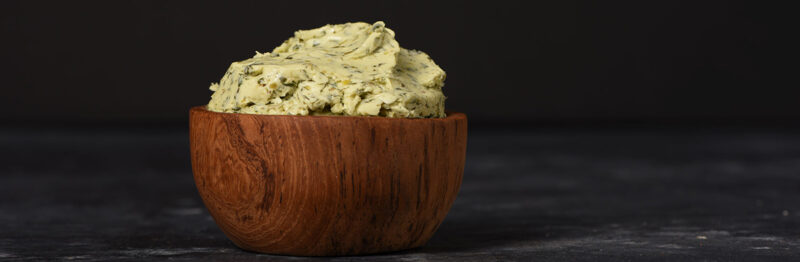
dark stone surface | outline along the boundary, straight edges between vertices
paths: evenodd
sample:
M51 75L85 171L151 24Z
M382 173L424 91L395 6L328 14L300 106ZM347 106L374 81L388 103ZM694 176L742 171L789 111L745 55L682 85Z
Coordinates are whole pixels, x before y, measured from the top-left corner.
M441 228L426 246L410 251L370 256L328 258L337 261L383 260L388 261L556 261L573 260L648 261L671 260L773 260L790 261L800 259L800 135L788 130L742 129L622 129L535 129L526 131L471 131L464 182L458 199ZM86 130L82 129L46 130L0 129L0 261L67 260L137 260L284 261L325 260L321 258L271 256L242 251L229 242L211 220L196 193L191 176L186 130L174 129Z

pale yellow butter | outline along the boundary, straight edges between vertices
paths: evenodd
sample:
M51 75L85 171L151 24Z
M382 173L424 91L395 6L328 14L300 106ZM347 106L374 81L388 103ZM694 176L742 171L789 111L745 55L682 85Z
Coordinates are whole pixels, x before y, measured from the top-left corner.
M316 29L296 31L294 36L268 53L257 53L253 58L232 63L220 82L212 84L210 88L214 92L207 108L212 111L257 114L305 115L346 115L400 117L444 117L444 97L442 90L446 74L426 53L402 48L394 38L395 33L380 22L369 24L360 22L325 26Z

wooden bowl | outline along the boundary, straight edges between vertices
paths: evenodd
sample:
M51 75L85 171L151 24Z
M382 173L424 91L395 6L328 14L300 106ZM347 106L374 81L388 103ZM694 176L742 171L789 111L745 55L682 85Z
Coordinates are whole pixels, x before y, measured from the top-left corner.
M467 142L467 119L463 113L449 113L445 119L411 119L372 117L257 115L211 112L200 106L190 109L190 135L192 166L197 189L207 208L221 230L238 246L246 250L275 254L311 256L357 255L402 250L421 246L432 236L442 222L456 197L462 180Z

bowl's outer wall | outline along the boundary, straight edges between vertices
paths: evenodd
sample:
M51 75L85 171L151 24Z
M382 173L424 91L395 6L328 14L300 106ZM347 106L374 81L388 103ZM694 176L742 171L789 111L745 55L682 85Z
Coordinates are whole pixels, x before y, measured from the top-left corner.
M464 114L451 112L446 119L404 119L369 117L327 117L250 115L209 112L203 106L190 109L190 135L192 166L198 191L210 213L223 232L236 244L246 250L277 254L314 256L366 254L407 249L423 245L439 227L457 196L463 175L467 140L467 120Z

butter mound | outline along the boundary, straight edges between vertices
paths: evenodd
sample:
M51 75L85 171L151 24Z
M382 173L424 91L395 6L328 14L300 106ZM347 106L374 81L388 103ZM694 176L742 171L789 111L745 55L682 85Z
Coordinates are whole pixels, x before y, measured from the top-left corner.
M445 117L443 87L446 74L426 53L402 48L394 38L395 33L382 22L371 24L359 22L324 26L316 29L296 31L295 35L269 53L257 53L253 58L232 63L219 83L213 83L210 88L214 92L208 105L208 110L219 112L284 115L340 115L420 118L425 117Z

